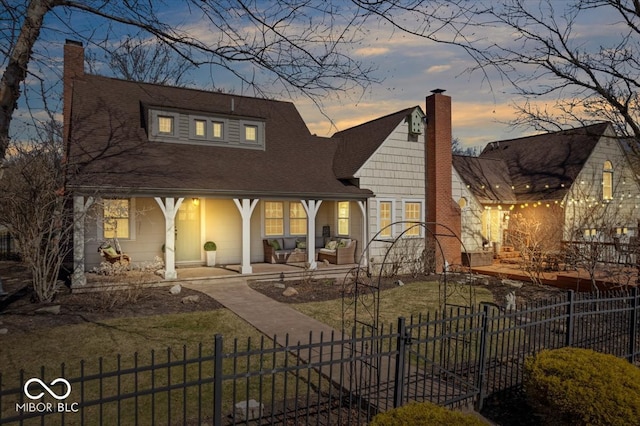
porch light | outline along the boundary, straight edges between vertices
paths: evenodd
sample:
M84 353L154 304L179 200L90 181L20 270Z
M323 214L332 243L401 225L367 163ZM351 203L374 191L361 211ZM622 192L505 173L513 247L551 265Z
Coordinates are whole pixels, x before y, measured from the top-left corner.
M199 206L200 204L200 199L198 198L192 198L192 204L195 206Z

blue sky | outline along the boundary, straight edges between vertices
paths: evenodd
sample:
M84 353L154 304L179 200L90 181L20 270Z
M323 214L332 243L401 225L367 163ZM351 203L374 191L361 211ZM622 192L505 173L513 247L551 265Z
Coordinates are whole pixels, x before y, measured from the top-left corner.
M383 81L372 86L365 93L350 97L340 94L322 99L324 115L308 98L280 96L280 99L293 101L312 132L322 136L328 136L335 132L414 105L424 106L425 98L435 88L446 89L446 94L452 97L453 115L453 134L466 146L482 146L490 141L513 138L533 132L527 129L513 129L507 123L513 116L513 103L519 100L512 95L512 89L504 85L497 79L491 79L491 87L480 73L468 74L463 71L474 64L461 48L439 44L391 30L387 25L366 28L367 37L349 51L351 57L376 68L374 77ZM47 20L48 29L43 32L37 49L40 59L46 58L48 69L32 71L40 74L48 85L54 85L61 69L61 49L65 39L73 37L70 27L85 34L92 32L110 32L114 41L123 34L120 26L109 27L102 20L90 19L75 12L71 16L58 12ZM235 93L252 95L227 73L204 67L190 74L188 79L193 87L208 89L212 87L212 72L215 77L215 86ZM168 19L204 38L216 36L199 19L179 3L169 3L173 6L165 12ZM576 43L593 46L615 32L610 26L594 26L594 16L588 16L576 30ZM494 32L490 34L491 41L510 43L514 36L508 32ZM51 108L61 110L60 97L51 96L49 100ZM87 45L87 53L102 57L103 53L95 46ZM28 90L38 90L39 84L32 78ZM26 105L22 101L18 116L26 116ZM108 74L107 70L98 68L98 72ZM37 109L37 102L33 101L30 106ZM543 106L549 100L539 99ZM599 15L597 21L603 21Z

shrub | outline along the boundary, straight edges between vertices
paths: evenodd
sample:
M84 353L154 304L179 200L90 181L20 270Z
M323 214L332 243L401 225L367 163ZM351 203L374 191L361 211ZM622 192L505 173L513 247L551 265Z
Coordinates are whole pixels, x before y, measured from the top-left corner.
M204 250L207 251L216 251L217 249L217 248L216 244L212 241L206 241L204 245Z
M528 401L545 424L596 425L626 425L637 424L640 417L640 369L622 359L590 350L575 348L562 348L562 349L542 351L537 356L528 358L525 363L525 389Z
M369 424L371 426L405 426L423 425L446 426L454 425L467 426L487 426L484 422L472 415L450 410L446 408L430 403L427 402L423 403L411 403L404 406L381 413L375 416Z

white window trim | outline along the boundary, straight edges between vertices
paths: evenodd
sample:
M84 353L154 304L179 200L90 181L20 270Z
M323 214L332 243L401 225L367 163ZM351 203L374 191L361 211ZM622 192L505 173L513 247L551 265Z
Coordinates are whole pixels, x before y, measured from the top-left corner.
M402 199L402 220L406 222L406 203L415 203L420 204L420 218L418 219L421 223L425 221L425 217L424 200L418 199ZM412 237L416 238L424 236L424 229L421 225L418 229L419 229L419 235L415 236L406 236L408 237ZM403 227L402 232L404 232L406 224Z
M351 226L351 202L348 200L337 200L335 204L336 208L336 236L350 236ZM340 228L339 224L340 220L339 211L339 205L341 202L345 202L349 203L349 217L347 218L348 222L348 228L349 228L346 234L341 234L340 232Z
M171 140L179 137L179 122L180 114L176 112L168 111L159 109L151 110L150 126L151 130L151 135L153 139ZM171 117L173 120L173 131L171 134L167 133L163 133L159 132L159 117Z
M229 126L229 121L226 119L214 117L214 118L209 119L208 124L208 129L210 129L211 133L209 140L217 142L227 141L227 134ZM215 137L213 134L213 123L220 123L222 126L222 135L219 137Z
M136 240L136 234L135 217L136 207L135 198L119 197L111 197L107 199L125 199L129 200L129 238L124 238L118 237L118 241L132 241ZM108 239L104 236L104 217L103 198L94 204L97 208L97 216L96 214L97 221L96 228L97 232L96 237L99 243Z
M274 238L278 238L285 237L287 230L288 203L284 200L275 200L269 199L267 200L263 200L261 209L262 211L262 216L261 220L262 222L261 227L261 231L263 239ZM266 203L282 203L283 212L283 216L282 220L283 226L282 228L283 234L277 234L266 235L266 221L267 217L266 212Z
M301 201L292 201L285 202L287 208L286 221L287 222L286 227L287 235L294 237L301 237L307 235L309 220L308 216L305 210L305 231L301 234L291 234L291 226L292 220L291 213L290 209L292 204L297 203L301 205L304 212L304 208ZM303 218L298 218L301 220Z
M387 199L381 198L383 199L377 199L376 233L380 232L382 228L381 223L381 204L386 202L387 203L391 203L391 212L390 223L394 224L395 220L396 200L394 199ZM391 234L388 238L394 238L396 235L396 225L391 225ZM387 238L387 237L379 236L383 238Z
M265 130L264 122L257 121L243 120L239 120L240 132L240 141L241 145L250 146L260 147L264 147L265 143ZM256 140L247 140L245 131L247 126L254 127L256 128Z

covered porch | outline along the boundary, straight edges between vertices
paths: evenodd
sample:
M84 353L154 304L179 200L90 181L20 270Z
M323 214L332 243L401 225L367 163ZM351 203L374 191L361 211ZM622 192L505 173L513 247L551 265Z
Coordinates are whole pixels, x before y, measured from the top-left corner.
M242 266L238 264L211 267L201 266L180 266L176 268L177 277L172 280L165 280L161 275L152 273L144 274L143 279L139 283L145 286L168 286L178 284L182 282L205 280L213 284L226 280L241 277L246 279L265 280L293 280L298 279L307 274L311 274L315 277L343 279L357 264L349 264L337 265L320 262L312 272L305 268L305 263L281 264L262 263L252 263L252 273L242 273ZM99 291L108 287L110 291L120 286L125 287L130 285L127 275L106 276L90 272L85 272L86 285L79 287L72 287L72 292Z

